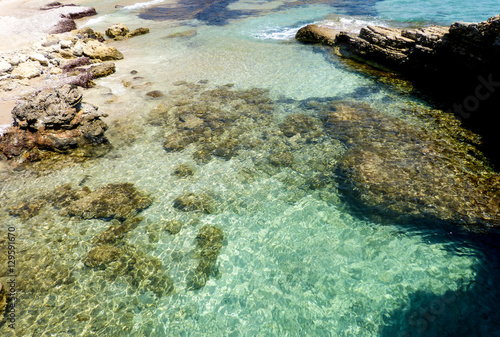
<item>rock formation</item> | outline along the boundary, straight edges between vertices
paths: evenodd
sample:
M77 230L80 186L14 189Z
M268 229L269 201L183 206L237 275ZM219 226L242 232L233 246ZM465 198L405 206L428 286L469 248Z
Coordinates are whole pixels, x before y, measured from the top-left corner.
M467 127L482 135L485 141L483 149L496 166L500 167L500 157L497 150L499 138L496 128L496 112L500 103L500 62L500 14L484 22L476 23L455 22L449 27L434 26L415 29L401 29L373 26L363 27L358 35L344 32L340 32L325 26L309 25L300 29L295 38L306 43L322 43L333 47L334 52L339 56L368 64L376 68L397 73L413 82L419 94L429 99L438 108L454 114Z
M107 145L108 141L104 135L108 125L100 118L104 116L98 112L95 106L82 102L82 90L68 84L56 89L43 90L19 103L12 111L14 123L0 139L0 158L19 164L26 162L36 161L48 157L52 153L68 153L77 148L92 145Z
M322 43L334 46L335 53L341 56L358 60L380 68L392 70L406 74L424 71L442 72L449 70L464 72L459 67L463 67L468 71L479 73L485 70L490 71L499 67L497 61L500 54L500 45L497 41L500 37L500 14L482 23L470 23L456 22L449 27L434 26L415 29L401 29L373 26L363 27L358 35L339 31L323 26L309 25L300 29L295 36L297 40L308 43Z

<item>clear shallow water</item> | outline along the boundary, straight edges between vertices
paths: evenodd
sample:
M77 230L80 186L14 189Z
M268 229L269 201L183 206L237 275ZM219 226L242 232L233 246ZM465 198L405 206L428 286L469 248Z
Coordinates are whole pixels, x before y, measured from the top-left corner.
M356 8L363 15L374 10L372 5L330 6L323 4L281 7L281 2L232 2L231 10L260 10L258 14L229 20L226 26L207 24L199 19L152 21L138 18L140 6L114 10L114 1L90 4L103 9L102 16L86 24L99 31L118 21L132 28L143 26L151 28L151 34L115 44L126 57L117 63L117 73L98 82L97 88L87 91L84 98L110 115L108 136L116 148L105 157L39 177L13 172L11 178L2 182L2 197L9 206L67 183L95 189L109 183L130 182L154 198L153 204L141 213L145 220L125 236L124 244L162 263L174 283L175 293L163 296L134 288L125 276L110 281L105 271L88 268L82 263L93 245L91 240L109 226L109 221L66 218L49 206L26 222L2 209L0 215L3 224L15 227L23 240L19 263L26 271L22 276L27 285L18 308L18 336L407 336L494 336L499 333L495 325L498 291L495 258L485 259L490 252L476 249L438 229L409 229L405 223L382 225L346 205L336 183L329 182L326 188L310 189L308 180L318 171L326 172L346 150L344 146L329 139L311 144L292 139L295 165L278 168L267 163L276 146L275 130L288 114L311 113L305 106L312 100L352 100L366 102L386 114L406 118L413 123L424 123L404 115L403 108L426 108L423 102L356 72L321 49L294 43L292 32L305 23L326 21L356 30L364 22L390 23L376 16L346 16ZM204 164L193 159L194 145L181 152L166 153L162 145L172 126L150 125L150 113L162 100L147 99L145 93L154 89L164 91L166 104L197 101L199 93L230 83L234 84L231 90L265 88L274 105L267 122L245 131L244 139L269 139L262 146L245 148L228 161L217 157ZM196 235L203 224L221 227L225 238L214 270L203 289L186 291L186 274L196 266ZM217 210L211 214L181 212L173 207L173 200L184 192L205 193L213 197ZM159 223L173 218L186 223L176 236L162 230ZM193 176L182 179L172 175L177 165L188 163L196 170ZM209 81L198 92L176 82ZM70 271L73 279L55 283ZM206 104L219 104L214 94ZM14 335L5 325L1 333ZM180 37L171 34L192 31Z
M455 21L474 22L486 21L489 17L500 14L500 2L493 0L469 1L453 1L449 0L443 1L426 1L422 0L418 1L398 0L385 0L376 3L375 7L380 18L399 21L420 22L430 21L442 25L449 25Z

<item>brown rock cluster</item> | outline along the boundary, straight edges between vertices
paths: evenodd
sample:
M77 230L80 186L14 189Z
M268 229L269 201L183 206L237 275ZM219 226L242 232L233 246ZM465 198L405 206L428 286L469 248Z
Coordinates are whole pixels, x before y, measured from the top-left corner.
M74 149L88 145L107 145L108 141L104 135L108 125L100 118L104 116L98 112L96 107L82 101L82 93L80 89L68 84L59 88L43 90L27 98L16 106L12 111L14 123L0 139L0 155L2 159L10 161L16 165L28 162L37 161L49 156L53 153L67 153Z

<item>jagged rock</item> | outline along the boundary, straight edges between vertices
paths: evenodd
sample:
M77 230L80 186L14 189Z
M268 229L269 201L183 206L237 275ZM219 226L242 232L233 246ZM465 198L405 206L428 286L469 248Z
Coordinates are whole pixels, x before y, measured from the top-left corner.
M127 35L126 37L129 38L142 35L147 34L150 32L149 28L138 28L128 34Z
M89 40L85 45L82 51L84 55L93 59L99 59L103 61L118 60L123 59L123 54L114 47L110 46L95 40Z
M116 40L121 40L126 39L137 36L146 34L150 32L148 28L138 28L131 32L126 26L120 23L118 23L113 25L106 30L106 34L107 36Z
M130 31L126 26L120 23L116 23L107 29L105 33L108 37L113 38L125 37Z
M28 61L18 65L11 73L13 78L24 79L29 79L40 76L42 69L40 62L36 61Z
M82 101L83 94L80 89L69 85L65 85L57 89L51 90L44 90L29 99L15 106L12 111L12 115L14 120L14 126L38 130L43 127L44 129L51 128L71 129L71 123L76 124L77 121L74 121Z
M39 160L44 157L39 150L48 152L67 153L74 149L87 145L108 144L104 134L108 126L100 119L103 115L98 112L96 107L82 102L82 91L68 84L56 89L49 89L40 91L14 107L12 114L14 122L12 127L8 129L0 139L0 154L7 159L18 159L19 163Z
M404 73L422 71L420 70L441 71L445 69L472 69L477 72L485 70L498 69L497 61L500 54L500 46L497 41L500 36L498 29L500 25L500 14L480 23L469 23L455 22L449 27L434 26L416 29L401 29L373 26L363 27L358 35L342 32L338 32L331 28L314 25L310 25L300 29L296 36L299 41L323 43L334 46L335 52L341 56L362 61L380 68L392 70Z

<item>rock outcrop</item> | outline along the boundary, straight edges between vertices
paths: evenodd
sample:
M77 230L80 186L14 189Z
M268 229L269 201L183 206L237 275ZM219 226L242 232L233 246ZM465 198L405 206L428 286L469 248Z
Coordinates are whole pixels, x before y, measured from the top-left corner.
M19 103L12 111L14 122L12 127L8 129L0 139L0 158L19 164L26 162L36 161L48 156L52 153L67 153L74 149L88 145L107 145L108 141L104 135L108 125L100 118L104 116L98 112L95 106L82 102L82 90L68 84L56 89L43 90Z
M469 128L484 137L483 150L496 166L500 167L500 159L497 148L500 138L496 128L496 112L500 103L500 62L500 14L484 22L476 23L455 22L449 27L434 26L415 29L401 29L373 26L362 28L359 34L340 32L325 26L310 25L302 28L296 33L296 39L308 43L321 43L331 46L337 55L370 65L376 68L397 73L413 83L418 94L430 99L436 107L453 114Z
M324 43L335 47L335 53L343 57L351 58L382 68L408 74L425 71L442 72L448 70L463 72L463 69L477 73L500 68L497 61L500 56L500 14L482 23L471 23L455 22L449 27L434 26L415 29L402 29L373 26L363 27L358 35L344 32L339 32L329 27L314 25L309 25L300 29L295 36L297 40L308 43Z

